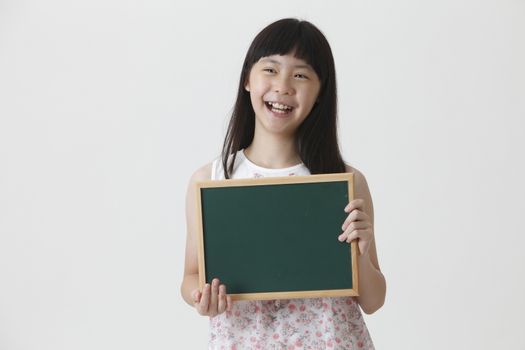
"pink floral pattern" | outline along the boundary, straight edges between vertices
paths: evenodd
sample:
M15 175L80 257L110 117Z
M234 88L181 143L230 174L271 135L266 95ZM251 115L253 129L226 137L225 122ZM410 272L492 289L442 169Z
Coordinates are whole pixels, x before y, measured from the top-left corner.
M234 301L232 310L221 314L210 319L210 336L209 349L216 350L323 350L327 349L334 350L370 350L374 347L356 299L352 297L326 297L283 300L257 301ZM309 170L305 167L295 172L284 173L280 176L289 176L309 174ZM256 178L271 176L258 171L248 171L244 176ZM250 168L246 163L241 165L236 171L241 171L242 166ZM216 174L223 174L220 167ZM215 161L214 165L220 165L219 161Z
M234 301L232 310L210 319L210 349L229 350L259 349L263 350L270 349L288 350L307 349L315 350L328 349L340 350L347 349L374 349L373 345L359 308L353 297L330 297L326 298L314 298L262 301Z

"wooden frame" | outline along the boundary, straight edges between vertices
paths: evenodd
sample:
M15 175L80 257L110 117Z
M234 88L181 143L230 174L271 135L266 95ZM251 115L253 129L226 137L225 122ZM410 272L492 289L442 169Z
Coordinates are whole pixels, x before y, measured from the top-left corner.
M339 174L330 174L303 176L275 177L271 177L252 179L211 180L198 182L196 186L197 203L198 257L199 279L199 286L202 291L206 281L205 240L205 235L203 221L203 198L202 194L206 189L217 188L252 186L279 185L316 183L348 182L348 203L354 198L353 181L353 173L341 173ZM282 299L318 297L351 296L358 296L358 252L356 240L349 245L351 273L351 287L339 289L279 291L236 293L229 293L233 300L249 300ZM336 242L337 235L333 238Z

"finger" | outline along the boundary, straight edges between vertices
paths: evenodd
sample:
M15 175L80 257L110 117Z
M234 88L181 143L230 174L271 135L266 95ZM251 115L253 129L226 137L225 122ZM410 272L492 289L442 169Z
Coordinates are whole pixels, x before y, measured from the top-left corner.
M369 221L369 216L365 212L358 210L353 210L348 216L345 220L342 226L342 230L346 230L346 229L351 222L356 221Z
M368 229L358 229L354 230L348 235L347 240L348 243L355 239L358 239L363 240L369 242L372 240L372 230Z
M224 312L225 311L227 306L226 295L226 289L224 285L220 285L219 288L218 304L217 311L219 314Z
M230 295L226 295L227 306L226 310L228 311L232 311L231 310L233 306L233 302Z
M215 315L217 312L218 299L219 287L219 280L216 278L212 280L211 289L210 300L209 311L211 315Z
M195 303L199 303L201 296L201 294L199 290L197 289L193 291L192 294L193 299L194 303L195 305Z
M358 245L360 253L360 254L364 254L367 252L370 245L372 235L370 230L354 230L348 237L346 241L349 243L356 239L358 239Z
M351 201L350 201L348 205L345 207L344 211L348 213L350 213L352 210L362 208L364 205L364 200L362 199L355 199Z
M199 312L202 314L206 314L208 313L210 297L210 288L211 290L210 284L206 283L204 287L200 300L199 307Z
M343 241L347 240L348 237L353 231L367 229L371 227L371 224L367 221L352 221L344 231L345 232L341 233L338 237L338 240L342 242Z
M361 235L361 230L354 230L348 234L346 240L347 243L349 243L354 240L357 239L359 239Z

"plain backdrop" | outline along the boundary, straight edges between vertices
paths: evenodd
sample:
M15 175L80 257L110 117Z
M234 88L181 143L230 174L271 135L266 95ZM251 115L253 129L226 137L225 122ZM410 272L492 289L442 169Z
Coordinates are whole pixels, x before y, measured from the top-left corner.
M376 314L364 316L377 349L525 349L523 318L525 310L525 266L523 217L525 192L525 2L520 0L364 1L227 1L107 0L75 1L0 0L0 350L118 349L206 349L209 322L182 301L179 290L182 278L185 237L184 198L189 177L198 167L218 156L236 92L242 62L253 37L266 25L285 16L310 20L324 32L332 47L337 69L341 147L346 160L366 175L374 199L376 240L380 263L388 284L386 304Z

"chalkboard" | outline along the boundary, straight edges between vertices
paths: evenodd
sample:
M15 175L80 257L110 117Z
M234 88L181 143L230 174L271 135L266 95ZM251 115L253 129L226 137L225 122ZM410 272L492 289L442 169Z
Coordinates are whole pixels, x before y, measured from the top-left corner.
M343 209L353 198L353 173L317 175L207 181L197 182L199 246L199 283L201 288L216 277L226 285L228 294L235 300L278 299L331 296L358 296L357 245L355 241L350 244L338 241L337 237L342 232L341 227L348 214Z

